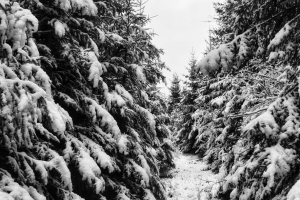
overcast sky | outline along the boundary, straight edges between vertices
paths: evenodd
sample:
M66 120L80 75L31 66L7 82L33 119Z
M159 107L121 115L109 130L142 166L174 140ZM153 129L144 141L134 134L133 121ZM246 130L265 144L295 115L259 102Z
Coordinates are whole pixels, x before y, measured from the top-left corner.
M205 40L208 40L208 34L209 26L213 27L215 23L200 22L203 21L212 21L215 14L213 6L213 2L221 2L221 0L149 0L145 5L145 14L150 16L155 16L146 27L151 28L159 36L155 36L153 42L156 47L163 49L165 53L162 57L162 59L171 70L171 72L164 72L164 73L169 81L172 77L172 73L185 74L187 73L186 68L190 59L192 50L194 50L196 58L202 58L202 53L206 49L206 44Z

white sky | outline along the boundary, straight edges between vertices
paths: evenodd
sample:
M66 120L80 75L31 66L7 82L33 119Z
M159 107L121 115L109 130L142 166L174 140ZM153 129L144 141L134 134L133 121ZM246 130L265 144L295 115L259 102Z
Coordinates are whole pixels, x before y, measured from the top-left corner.
M213 27L215 23L200 22L203 21L212 21L215 14L213 6L213 2L221 2L221 0L149 0L145 5L145 14L151 17L156 15L146 27L148 28L152 28L154 32L159 35L154 37L153 42L156 47L163 49L165 54L162 56L162 60L171 70L172 72L164 71L164 75L167 77L168 87L173 73L182 74L187 74L186 68L188 65L191 55L192 49L195 53L196 58L200 59L206 47L206 43L205 40L208 40L208 34L209 26Z

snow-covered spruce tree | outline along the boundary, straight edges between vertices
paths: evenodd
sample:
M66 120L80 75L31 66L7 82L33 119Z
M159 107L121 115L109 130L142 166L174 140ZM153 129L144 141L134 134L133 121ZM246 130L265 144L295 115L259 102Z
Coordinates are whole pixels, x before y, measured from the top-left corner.
M197 75L195 71L196 69L196 65L197 61L195 57L194 53L191 53L191 58L189 62L188 75L186 75L184 83L184 87L181 93L181 101L179 105L178 115L179 115L178 123L176 125L177 133L175 139L176 137L176 143L178 143L179 149L180 149L184 152L188 152L191 151L191 145L193 145L193 143L189 142L195 140L193 139L187 139L187 137L190 137L190 132L195 130L192 130L192 126L194 121L192 118L193 113L195 112L196 108L194 100L196 99L198 95L197 91L198 85L198 80Z
M151 44L151 37L143 27L148 20L137 7L140 2L128 1L91 1L60 0L54 1L38 0L34 1L24 0L16 1L0 0L1 22L1 45L0 88L1 92L0 107L0 139L1 143L0 168L0 199L52 200L71 199L166 199L159 177L161 170L173 167L171 148L168 138L169 131L164 124L165 117L163 107L158 103L155 95L149 96L152 88L162 77L161 70L164 66L159 59L160 50Z
M156 117L156 122L158 131L157 132L158 136L161 140L161 150L165 150L162 152L157 157L160 170L160 177L165 177L169 176L171 171L175 166L173 160L173 154L174 148L172 143L171 140L172 137L171 132L167 125L170 123L170 118L168 113L167 112L168 104L167 97L160 90L160 89L155 86L153 86L148 89L149 99L153 99L151 100L149 109Z
M300 182L299 163L299 102L299 38L300 18L299 1L260 1L256 0L248 1L229 1L218 5L223 12L219 18L223 24L219 31L224 37L220 39L221 45L212 51L204 58L197 63L197 68L200 72L199 96L196 101L198 109L193 116L195 121L193 128L197 133L195 137L186 137L193 144L192 149L196 149L196 152L205 151L205 159L212 169L223 174L224 180L217 191L210 196L225 199L286 199L290 200L300 198L299 187Z
M180 94L181 90L180 83L180 79L178 75L179 74L174 73L171 81L171 85L169 89L170 91L169 103L168 112L171 113L177 108L178 108L178 104L180 103L181 98Z

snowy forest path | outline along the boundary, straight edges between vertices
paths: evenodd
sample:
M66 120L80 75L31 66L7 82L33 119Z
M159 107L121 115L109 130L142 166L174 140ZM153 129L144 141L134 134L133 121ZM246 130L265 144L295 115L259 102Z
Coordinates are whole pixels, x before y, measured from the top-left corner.
M198 155L184 154L180 153L175 156L174 162L175 160L176 167L173 173L173 177L167 178L162 179L164 185L165 185L168 197L169 200L202 200L207 199L206 189L211 188L218 180L218 176L211 171L207 169L207 165L203 161L199 160Z

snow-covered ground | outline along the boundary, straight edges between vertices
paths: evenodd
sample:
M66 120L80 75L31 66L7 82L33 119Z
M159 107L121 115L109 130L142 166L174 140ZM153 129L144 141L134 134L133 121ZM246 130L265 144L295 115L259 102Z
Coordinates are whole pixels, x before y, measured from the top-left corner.
M218 183L218 176L209 170L207 170L207 166L204 162L199 160L199 158L195 155L190 155L178 153L175 157L176 168L174 171L172 178L166 178L162 179L164 185L165 185L168 197L169 200L203 200L208 199L208 193L205 191L211 191L218 186L217 181Z

